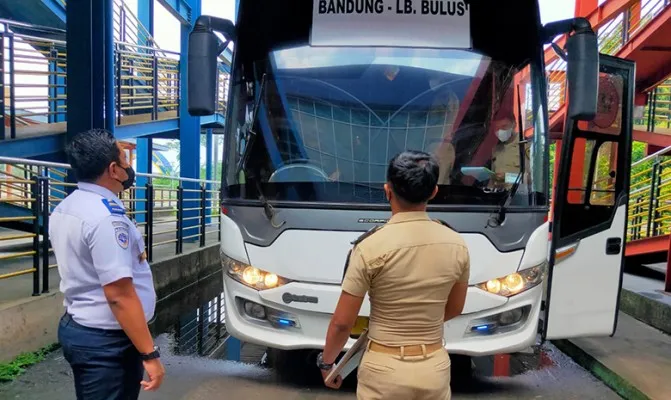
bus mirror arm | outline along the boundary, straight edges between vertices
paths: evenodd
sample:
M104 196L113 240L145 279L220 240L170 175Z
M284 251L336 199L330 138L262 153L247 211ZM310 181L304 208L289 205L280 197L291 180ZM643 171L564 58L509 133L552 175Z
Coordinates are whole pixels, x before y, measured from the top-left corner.
M546 44L551 44L556 36L564 34L573 33L577 34L584 33L594 33L590 23L587 19L580 17L574 18L551 22L543 26L543 42Z
M196 21L194 25L194 31L199 30L206 30L212 32L219 32L224 36L227 41L235 40L235 35L236 33L235 26L232 21L216 17L205 15L201 15Z
M574 18L546 24L543 29L544 43L551 43L556 51L558 46L552 42L556 36L562 34L568 34L564 56L567 63L566 72L568 84L568 117L574 120L591 121L596 116L599 72L599 54L597 36L593 30L589 21L584 18Z
M217 65L219 55L235 37L235 25L229 20L204 15L197 19L193 29L190 33L187 53L188 65L188 74L187 79L188 93L187 98L189 114L193 116L202 116L213 115L217 109L217 93L218 89L217 80L219 75L218 64ZM215 31L222 33L226 39L223 43L216 35Z

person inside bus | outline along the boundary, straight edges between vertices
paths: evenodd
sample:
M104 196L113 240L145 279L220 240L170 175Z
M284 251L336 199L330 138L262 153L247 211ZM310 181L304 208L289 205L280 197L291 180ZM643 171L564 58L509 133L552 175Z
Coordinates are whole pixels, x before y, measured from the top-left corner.
M347 341L356 321L366 293L370 298L369 340L358 370L357 398L361 400L384 399L404 399L447 400L451 399L450 376L451 362L443 342L445 322L461 314L464 306L470 271L470 256L463 237L442 222L430 219L426 204L437 195L439 169L437 161L429 153L417 151L405 151L392 158L387 168L387 177L384 189L391 206L391 218L387 223L372 229L357 239L347 261L341 294L328 328L324 351L317 356L317 366L321 369L326 385L338 389L342 383L340 376L333 382L325 380Z
M520 154L520 143L519 134L516 129L515 117L511 115L507 115L493 122L493 129L498 140L492 151L491 165L491 169L494 174L488 185L493 188L510 188L515 181L521 169ZM525 171L529 172L529 160L527 152L528 145L524 144ZM522 177L522 183L526 177Z

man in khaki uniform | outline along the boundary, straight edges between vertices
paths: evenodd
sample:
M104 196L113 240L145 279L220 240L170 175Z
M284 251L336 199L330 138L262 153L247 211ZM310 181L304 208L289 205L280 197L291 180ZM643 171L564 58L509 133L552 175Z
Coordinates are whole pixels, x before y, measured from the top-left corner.
M357 399L447 400L451 398L450 381L450 359L443 343L444 322L461 314L464 305L470 270L469 252L462 237L442 222L430 219L426 211L427 202L437 194L438 164L427 152L406 151L391 159L388 169L385 191L391 204L392 216L388 223L368 232L358 239L350 255L339 301L328 329L324 352L318 356L317 363L325 378L347 340L356 320L365 295L369 294L371 305L369 329L369 344L359 367ZM326 385L337 389L342 382L337 381Z
M496 129L495 133L499 141L495 146L492 153L492 170L495 174L489 186L504 187L508 187L512 185L520 171L521 166L520 159L520 146L519 135L515 130L515 123L512 116L506 117L496 122ZM529 173L529 161L527 151L528 146L525 143L525 172ZM524 178L520 182L524 182Z

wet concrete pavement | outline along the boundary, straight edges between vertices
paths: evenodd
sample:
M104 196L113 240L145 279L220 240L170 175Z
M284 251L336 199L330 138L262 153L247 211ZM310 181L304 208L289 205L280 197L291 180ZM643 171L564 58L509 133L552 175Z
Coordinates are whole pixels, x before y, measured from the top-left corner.
M163 356L167 372L163 385L157 393L142 392L140 399L147 400L186 399L190 400L231 399L323 400L338 399L355 399L355 381L348 379L346 386L337 392L323 387L315 370L298 362L291 371L281 371L261 365L261 356L265 350L251 345L245 345L243 349L243 362L235 362L220 358L189 356L180 356L168 353ZM475 378L469 382L453 382L453 399L462 399L620 399L617 395L551 345L545 344L541 354L513 356L511 364L512 377L487 377L487 359L476 359ZM71 400L75 398L70 368L59 350L51 354L47 360L31 368L12 383L0 385L0 399L31 399ZM157 340L164 350L172 348L172 335L163 334Z
M156 315L150 327L162 349L162 356L167 372L163 385L157 393L142 392L140 400L198 400L202 399L269 400L311 400L356 399L356 381L354 376L346 380L340 391L334 391L324 387L314 363L306 363L306 353L267 353L265 348L249 344L243 344L238 361L229 360L229 341L223 321L222 276L220 272L203 278L198 282L158 302ZM493 357L473 358L475 376L472 380L452 379L453 399L494 399L498 400L539 399L559 400L576 399L596 399L613 400L621 398L549 343L529 354L517 354L510 357L509 369L511 377L493 377ZM60 350L47 355L46 360L27 369L25 373L8 384L0 384L0 400L75 400L72 373ZM453 360L453 369L459 364Z

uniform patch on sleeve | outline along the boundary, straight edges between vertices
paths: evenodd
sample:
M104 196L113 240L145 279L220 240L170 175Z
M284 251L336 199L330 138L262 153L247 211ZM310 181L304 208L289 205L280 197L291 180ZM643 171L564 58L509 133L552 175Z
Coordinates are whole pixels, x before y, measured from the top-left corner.
M116 215L125 215L126 211L123 207L119 206L116 202L110 201L104 198L103 197L102 202L105 206L110 212L111 214Z
M127 227L126 227L119 226L115 227L115 239L117 243L121 248L126 249L129 247L129 242L130 240L129 235L129 231Z

